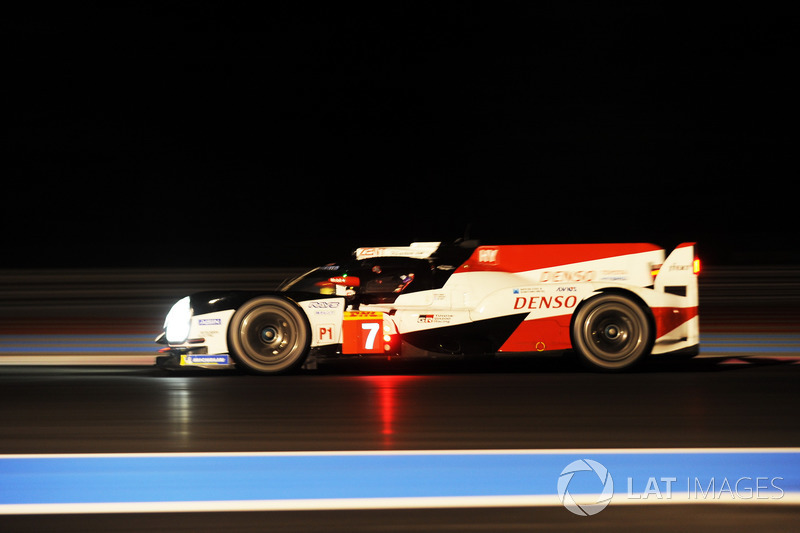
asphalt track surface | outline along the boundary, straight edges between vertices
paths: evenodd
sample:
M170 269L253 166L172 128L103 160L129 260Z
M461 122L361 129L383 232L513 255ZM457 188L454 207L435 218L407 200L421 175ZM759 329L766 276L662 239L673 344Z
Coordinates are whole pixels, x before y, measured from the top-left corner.
M703 315L703 356L694 360L650 365L635 372L609 375L579 370L567 359L411 362L394 360L342 362L295 375L265 378L233 372L168 373L147 366L147 321L116 328L112 319L82 329L71 323L70 335L44 337L35 324L6 326L0 347L6 359L26 356L43 364L0 366L0 455L131 454L178 457L182 454L234 454L240 452L340 452L572 450L578 458L604 450L717 450L722 449L799 450L800 430L796 414L800 406L800 322L795 310L719 308ZM576 516L561 505L457 505L443 508L277 510L194 512L79 512L0 515L1 531L410 531L594 531L739 530L796 531L800 526L800 503L788 495L794 488L785 486L787 498L725 502L707 497L688 503L679 499L634 505L612 504L593 516ZM782 466L780 485L800 476L796 458ZM623 476L617 480L616 492L625 492ZM343 471L340 485L348 484L348 471ZM13 493L13 487L0 485L0 492Z

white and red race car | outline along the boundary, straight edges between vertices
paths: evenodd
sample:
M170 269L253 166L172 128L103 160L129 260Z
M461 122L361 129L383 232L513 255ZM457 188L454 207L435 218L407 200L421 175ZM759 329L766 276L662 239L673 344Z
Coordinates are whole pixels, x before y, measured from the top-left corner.
M693 357L699 350L698 285L699 260L695 256L694 243L681 244L666 257L666 250L648 243L480 246L475 241L448 245L424 241L409 246L358 248L348 262L321 266L287 283L275 291L226 291L197 293L180 300L171 308L157 342L166 345L158 362L165 366L192 366L208 368L240 367L261 374L283 373L305 365L312 367L319 359L369 355L410 356L444 354L482 355L575 351L590 366L604 370L624 370L652 355L678 354Z

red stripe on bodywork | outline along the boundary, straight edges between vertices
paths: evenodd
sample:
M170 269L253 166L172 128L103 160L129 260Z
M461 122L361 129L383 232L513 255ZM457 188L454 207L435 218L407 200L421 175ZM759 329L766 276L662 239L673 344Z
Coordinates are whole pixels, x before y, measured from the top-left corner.
M456 272L487 271L520 272L563 265L597 260L626 255L663 250L656 245L645 243L609 243L603 244L530 245L515 245L481 246L476 249L467 261L458 268Z
M660 338L698 315L698 306L693 307L680 308L672 307L655 307L651 308L655 320L656 328L656 338Z

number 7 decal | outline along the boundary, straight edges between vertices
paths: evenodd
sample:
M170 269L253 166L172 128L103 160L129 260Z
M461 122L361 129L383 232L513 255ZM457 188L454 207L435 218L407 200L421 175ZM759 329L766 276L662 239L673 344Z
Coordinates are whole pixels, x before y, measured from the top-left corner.
M373 322L362 322L361 326L362 330L367 330L368 332L365 340L362 335L362 338L364 345L365 350L369 351L373 350L375 338L380 328L380 324Z
M383 344L376 341L383 326L383 314L380 312L364 311L350 311L344 313L343 322L343 333L342 354L380 354L384 353Z

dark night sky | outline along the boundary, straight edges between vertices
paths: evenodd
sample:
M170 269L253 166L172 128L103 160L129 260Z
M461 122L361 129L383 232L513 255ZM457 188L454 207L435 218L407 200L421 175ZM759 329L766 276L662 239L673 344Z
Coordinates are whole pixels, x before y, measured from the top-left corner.
M79 9L72 5L13 14L4 23L12 38L5 55L9 144L3 200L0 267L226 265L281 266L324 262L359 245L405 244L414 240L452 240L462 235L467 225L485 243L649 241L668 246L697 239L712 262L798 261L795 208L798 196L789 185L797 179L797 20L770 3L718 4L698 10L696 3L649 2L371 3L325 3L276 8L193 2L112 2Z

